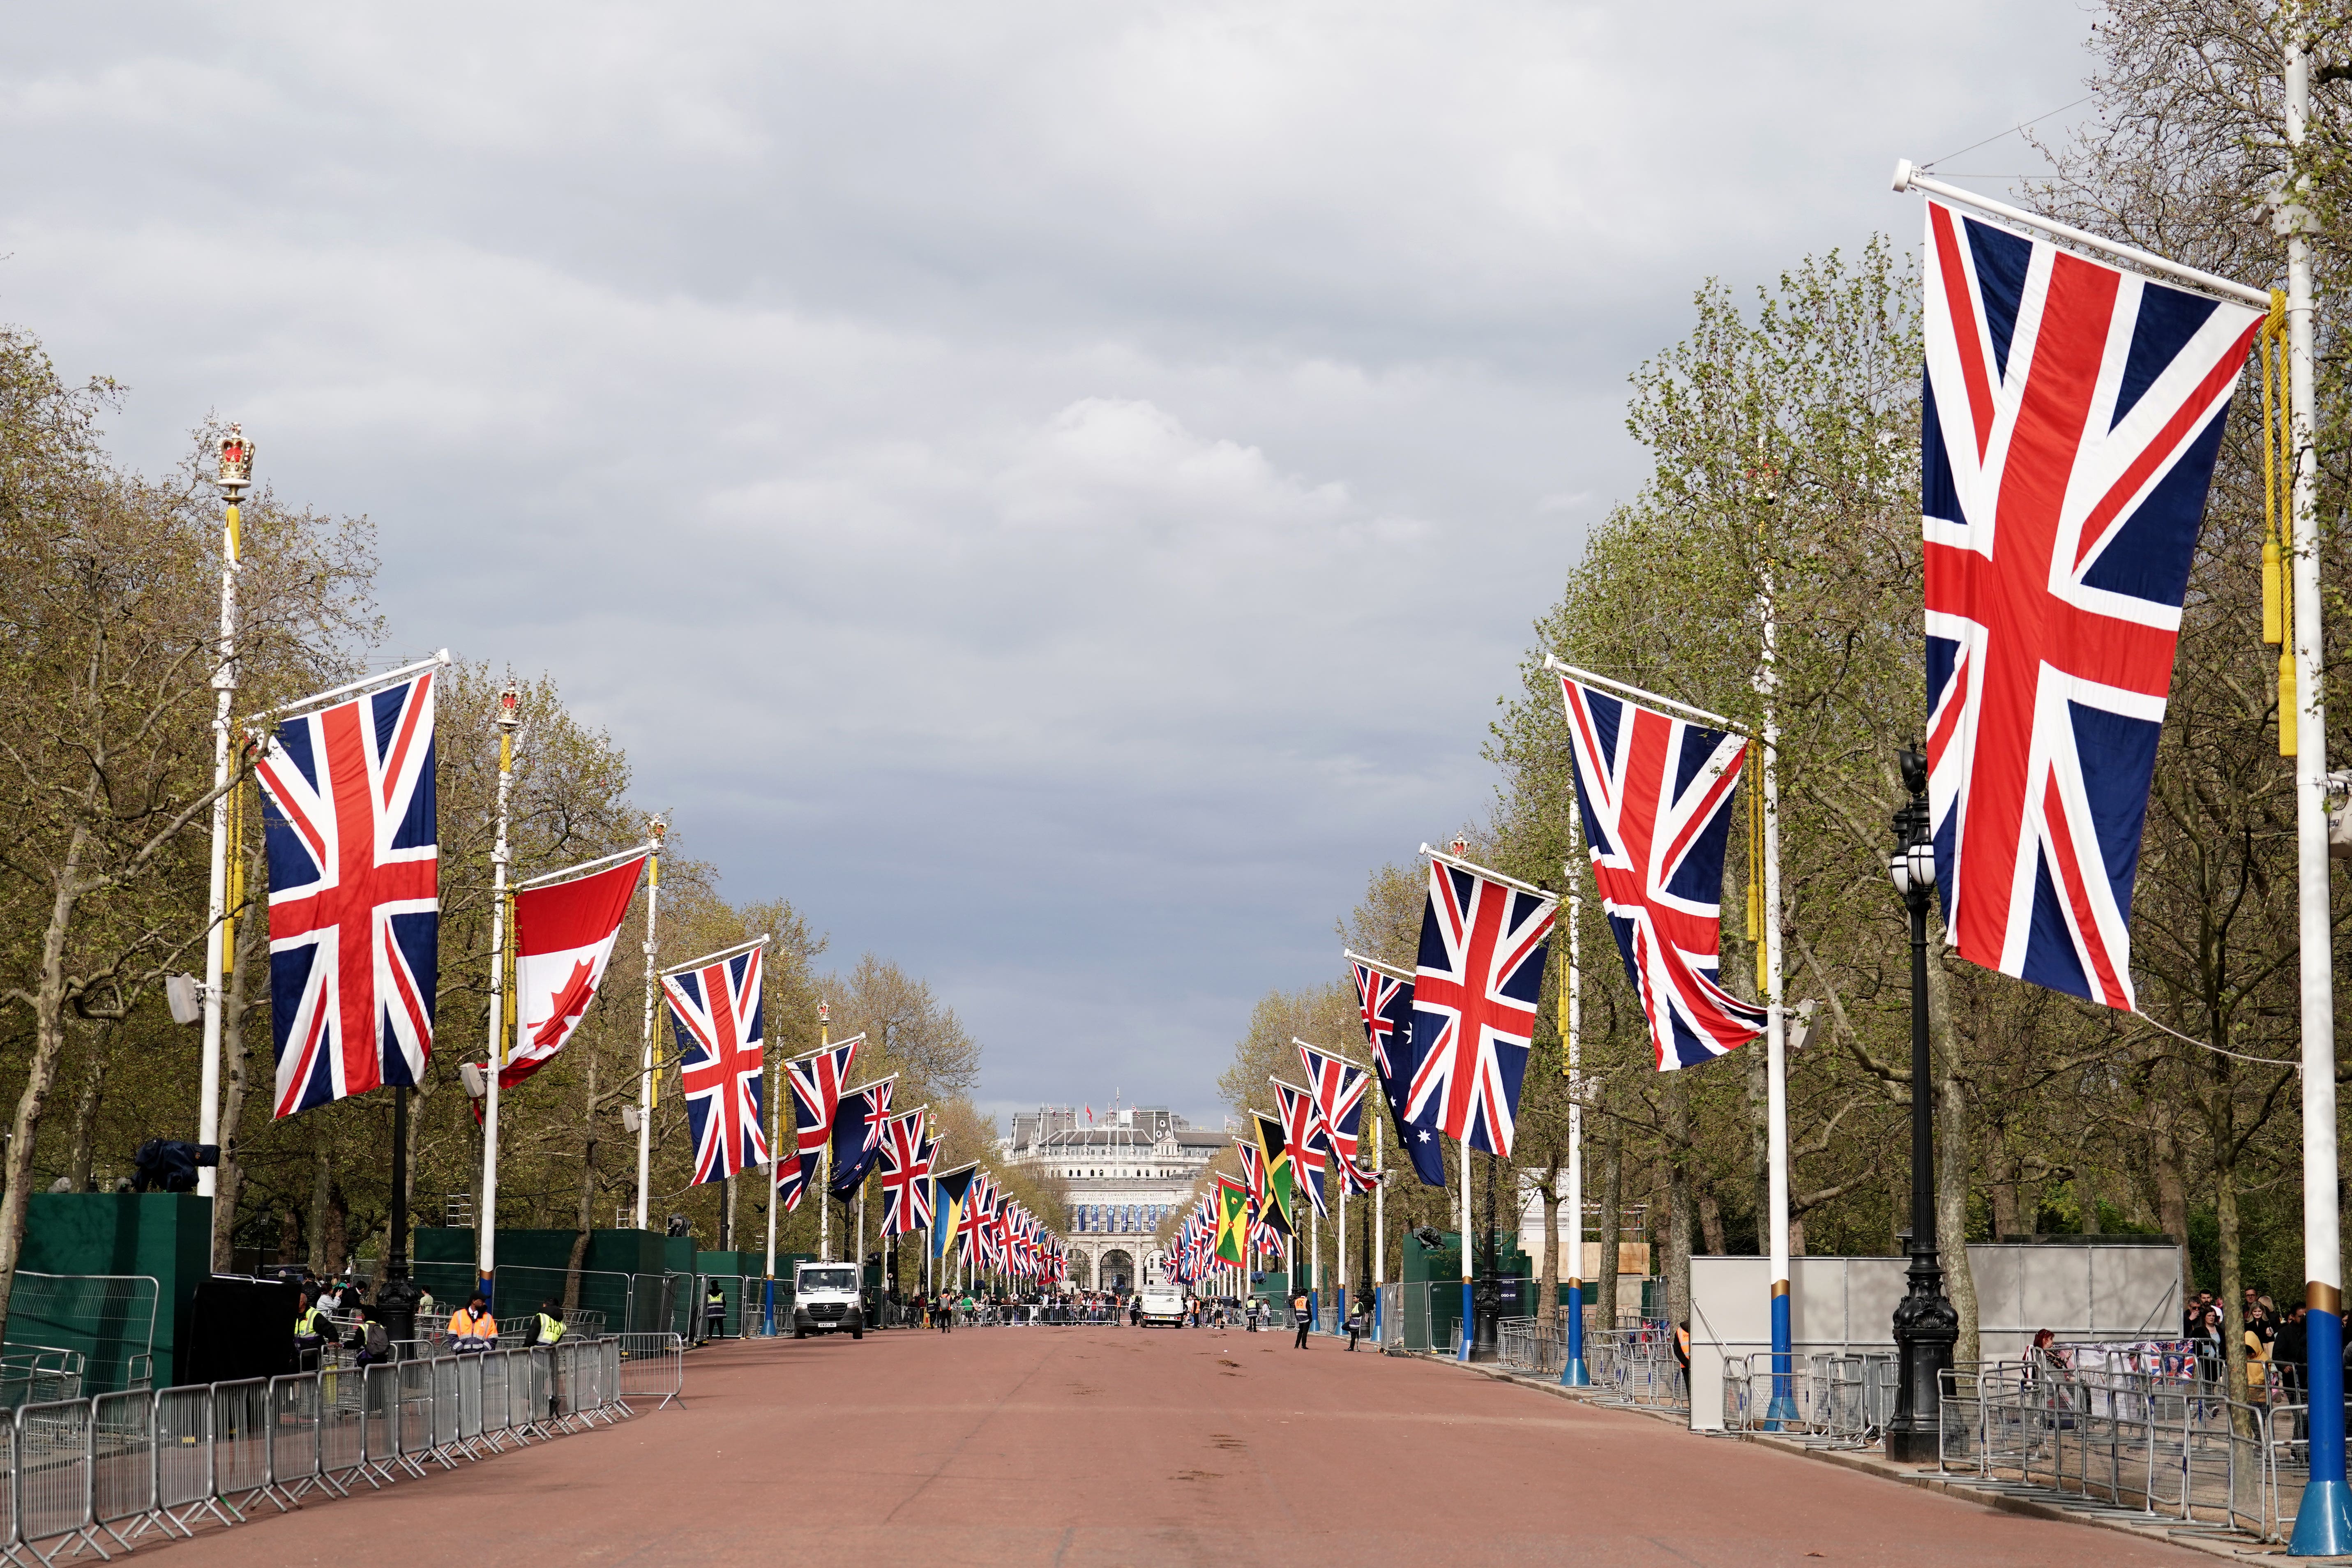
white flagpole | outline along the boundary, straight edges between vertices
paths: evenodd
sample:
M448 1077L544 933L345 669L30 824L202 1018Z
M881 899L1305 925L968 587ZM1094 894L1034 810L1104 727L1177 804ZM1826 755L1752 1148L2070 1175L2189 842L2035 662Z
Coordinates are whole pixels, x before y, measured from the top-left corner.
M768 1070L769 1109L771 1122L768 1142L769 1162L765 1170L769 1191L766 1194L766 1253L764 1275L764 1319L770 1338L774 1335L776 1238L779 1205L776 1178L781 1171L780 1113L783 1087L782 1058L779 1052ZM762 991L768 973L762 964Z
M2288 423L2292 466L2293 637L2301 986L2305 1292L2309 1327L2309 1475L2287 1552L2294 1555L2332 1555L2352 1551L2352 1498L2347 1498L2342 1359L2342 1314L2327 767L2323 677L2323 605L2315 452L2315 308L2309 234L2315 226L2303 202L2302 158L2308 116L2310 64L2299 20L2290 6L2284 73L2291 181L2274 216L2287 240Z
M666 834L666 823L657 816L651 821L649 837L653 847L647 863L647 921L643 947L645 988L641 1036L641 1076L638 1109L636 1188L634 1218L639 1231L648 1229L652 1122L656 1093L654 1040L659 875L659 849Z
M223 498L223 566L218 660L212 681L215 694L214 777L215 800L212 805L205 972L204 989L197 1142L210 1146L218 1142L225 975L231 957L226 936L229 843L230 731L236 686L236 578L241 566L241 493L250 484L253 447L243 438L241 426L233 425L220 442L215 479ZM197 1171L197 1194L211 1198L216 1192L217 1167L201 1164ZM213 1224L216 1237L223 1223L216 1213Z
M1457 1360L1464 1363L1470 1362L1474 1332L1472 1265L1471 1148L1465 1140L1458 1144L1461 1182L1459 1230L1462 1290L1460 1334Z
M490 935L491 969L488 1031L488 1064L483 1130L482 1212L477 1215L479 1288L486 1296L492 1291L495 1270L500 1079L511 1028L507 1016L509 810L512 771L513 732L519 721L519 689L510 684L500 691L496 723L499 732L499 766L496 795L496 827L492 855L493 897Z
M1591 1380L1584 1354L1582 1258L1584 1255L1581 1153L1580 993L1580 884L1575 858L1580 844L1580 806L1570 795L1570 858L1564 868L1568 889L1568 966L1563 993L1565 1052L1570 1090L1568 1194L1570 1211L1568 1249L1570 1264L1565 1359L1559 1382L1566 1386L1589 1386ZM1615 1261L1609 1238L1603 1237L1601 1268L1613 1269Z
M817 1195L820 1216L820 1261L832 1262L830 1246L830 1201L829 1187L831 1166L832 1127L828 1124L825 1140L821 1149L820 1180ZM829 1048L829 1003L820 998L818 1010L820 1026L821 1049Z
M1768 1201L1771 1275L1769 1308L1774 1387L1767 1416L1773 1423L1798 1419L1792 1389L1786 1033L1778 792L1777 641L1775 584L1768 560L1763 573L1761 690L1764 701L1762 746L1762 809L1768 1065Z

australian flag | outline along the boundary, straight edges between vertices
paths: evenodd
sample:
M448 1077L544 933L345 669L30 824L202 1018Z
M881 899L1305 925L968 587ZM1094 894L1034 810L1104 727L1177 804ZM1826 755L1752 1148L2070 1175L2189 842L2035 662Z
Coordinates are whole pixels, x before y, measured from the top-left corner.
M1360 1012L1380 1084L1389 1107L1401 1146L1409 1157L1418 1179L1425 1185L1444 1188L1447 1183L1433 1110L1414 1120L1407 1110L1407 1098L1419 1060L1412 1040L1413 982L1396 978L1351 955L1350 962L1360 998Z
M833 1166L828 1190L835 1197L845 1199L856 1193L880 1154L884 1120L888 1117L896 1074L845 1094L838 1104L832 1133Z

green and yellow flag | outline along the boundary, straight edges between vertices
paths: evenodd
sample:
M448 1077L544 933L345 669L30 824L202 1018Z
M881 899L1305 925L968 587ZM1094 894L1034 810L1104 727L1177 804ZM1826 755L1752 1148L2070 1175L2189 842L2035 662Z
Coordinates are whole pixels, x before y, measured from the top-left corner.
M1249 1224L1248 1191L1241 1184L1220 1174L1216 1179L1217 1188L1215 1258L1237 1267L1246 1267Z
M1281 1236L1294 1236L1294 1165L1279 1121L1263 1113L1252 1111L1258 1148L1263 1163L1263 1196L1260 1218Z

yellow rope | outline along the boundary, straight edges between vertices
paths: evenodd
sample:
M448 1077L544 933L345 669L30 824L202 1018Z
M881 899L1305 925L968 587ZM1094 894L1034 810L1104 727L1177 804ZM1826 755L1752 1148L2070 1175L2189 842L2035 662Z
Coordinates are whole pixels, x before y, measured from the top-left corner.
M2278 678L2279 754L2291 758L2296 752L2296 722L2294 672L2292 595L2288 590L2288 531L2279 488L2290 470L2285 298L2282 291L2273 290L2271 310L2259 333L2256 346L2263 386L2263 451L2265 485L2265 532L2263 548L2263 637L2265 644L2279 647Z

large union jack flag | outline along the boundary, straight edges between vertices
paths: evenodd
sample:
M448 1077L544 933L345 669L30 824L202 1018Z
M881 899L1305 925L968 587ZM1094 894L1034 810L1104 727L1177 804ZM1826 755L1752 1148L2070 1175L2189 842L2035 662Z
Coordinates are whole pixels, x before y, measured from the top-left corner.
M1294 1182L1305 1188L1318 1215L1329 1215L1324 1180L1325 1167L1330 1149L1312 1091L1274 1079L1277 1114L1291 1154Z
M1922 500L1926 588L1929 792L1948 942L1970 963L2119 1008L2134 1008L2127 925L2145 812L2190 563L2230 400L2261 313L2112 268L1930 201L1927 212Z
M383 1086L413 1086L420 1079L431 1050L437 971L437 852L434 678L430 672L384 690L285 721L278 727L258 764L269 879L270 979L276 1070L275 1115L279 1118Z
M769 1156L762 1127L764 1060L761 1032L761 950L754 949L661 978L680 1055L680 1070L695 1144L695 1184L709 1183L765 1163Z
M1406 1104L1412 1120L1431 1119L1446 1136L1507 1159L1514 1137L1516 1108L1534 1027L1547 947L1558 902L1464 867L1433 858L1414 984L1412 1037L1419 1058Z
M1423 1184L1443 1188L1446 1184L1443 1155L1433 1120L1426 1115L1417 1121L1408 1114L1407 1102L1418 1058L1412 1047L1412 983L1389 974L1349 954L1360 1001L1360 1012L1378 1078L1401 1143Z
M1377 1183L1377 1175L1358 1166L1362 1106L1372 1076L1337 1055L1295 1040L1312 1095L1318 1121L1346 1190L1356 1194L1369 1192Z
M828 1189L835 1197L845 1200L856 1191L871 1171L880 1152L884 1123L890 1112L897 1075L893 1074L845 1093L838 1103L831 1131L832 1168Z
M960 1260L975 1269L988 1265L987 1237L993 1184L988 1173L976 1172L971 1180L961 1213L957 1243Z
M910 1234L928 1227L930 1218L929 1185L931 1144L925 1137L927 1110L920 1108L888 1120L880 1142L879 1180L883 1194L882 1234L886 1238Z
M1577 795L1600 900L1649 1025L1658 1070L1674 1070L1709 1061L1763 1034L1768 1010L1734 995L1718 983L1722 868L1730 819L1729 805L1746 750L1744 740L1618 698L1563 677Z
M794 1152L791 1158L779 1157L776 1166L777 1189L786 1213L794 1212L819 1169L845 1081L864 1037L863 1033L782 1063L794 1119Z

